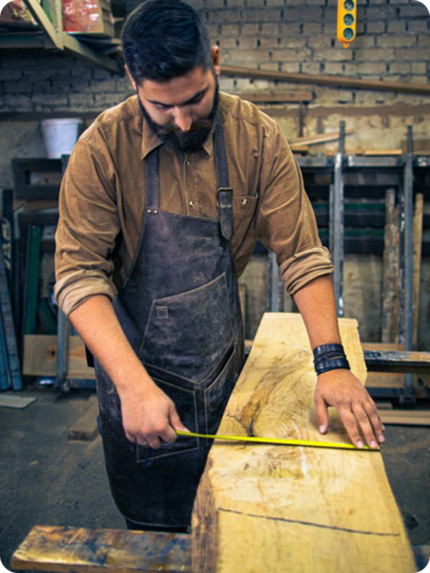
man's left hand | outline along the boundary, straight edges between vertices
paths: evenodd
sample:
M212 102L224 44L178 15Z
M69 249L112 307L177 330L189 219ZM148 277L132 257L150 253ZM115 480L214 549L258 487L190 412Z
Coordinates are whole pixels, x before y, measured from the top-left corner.
M359 448L363 448L363 441L359 431L360 429L368 445L373 449L377 449L379 444L385 441L383 433L385 429L381 421L375 404L365 388L350 370L339 369L323 373L318 378L315 394L315 404L320 433L325 433L329 427L328 409L329 405L335 407L350 438L354 445Z

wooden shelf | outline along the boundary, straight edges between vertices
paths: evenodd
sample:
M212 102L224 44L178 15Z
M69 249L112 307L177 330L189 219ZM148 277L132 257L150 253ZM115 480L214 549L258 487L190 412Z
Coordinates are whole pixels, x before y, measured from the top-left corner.
M26 49L37 48L42 48L61 51L78 57L96 66L118 74L123 74L123 68L121 60L110 57L105 54L107 47L105 43L102 50L90 45L89 39L83 40L62 30L61 0L55 0L57 26L53 24L37 0L23 0L26 6L37 23L39 28L30 31L0 32L0 49L13 49L22 48ZM111 46L117 49L117 41L112 39Z

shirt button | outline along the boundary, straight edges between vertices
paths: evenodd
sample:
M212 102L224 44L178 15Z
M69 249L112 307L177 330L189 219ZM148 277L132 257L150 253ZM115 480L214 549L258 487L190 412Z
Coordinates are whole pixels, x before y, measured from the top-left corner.
M195 204L194 201L190 200L189 203L190 206L193 207L194 207Z
M190 164L190 160L186 160L185 162L188 167Z

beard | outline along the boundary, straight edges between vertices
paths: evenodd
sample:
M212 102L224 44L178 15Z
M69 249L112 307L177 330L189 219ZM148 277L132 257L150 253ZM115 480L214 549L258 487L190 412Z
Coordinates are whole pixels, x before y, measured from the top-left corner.
M210 113L207 118L198 120L193 122L189 131L183 131L173 125L163 126L157 123L151 118L138 97L140 108L145 119L150 129L165 145L174 150L186 153L200 151L213 129L214 122L219 106L219 87L217 81L216 85L213 105Z

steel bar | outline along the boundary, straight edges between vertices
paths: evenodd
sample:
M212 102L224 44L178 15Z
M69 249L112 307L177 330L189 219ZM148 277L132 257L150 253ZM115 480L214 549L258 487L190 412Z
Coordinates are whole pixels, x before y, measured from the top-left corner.
M345 122L341 120L340 125L339 152L335 155L334 172L334 183L330 189L330 203L331 207L330 228L330 248L332 253L334 266L334 290L338 316L342 317L344 313L343 288L343 271L344 249L344 193L343 170L344 145L345 141Z
M413 139L412 126L408 126L407 139L407 153L405 159L404 171L403 202L403 219L404 231L402 239L403 245L402 249L404 258L401 294L402 292L403 303L401 307L402 312L401 319L403 323L403 341L407 351L413 351ZM405 375L405 381L404 392L406 400L413 398L413 375L409 373Z
M28 241L26 257L25 295L24 308L24 323L23 328L24 334L34 334L36 330L36 322L38 295L39 270L41 238L41 226L30 225L28 232Z
M278 287L279 275L279 268L277 262L275 253L269 252L268 260L269 266L269 304L268 304L270 312L278 312L279 304L279 291Z
M0 312L2 316L2 335L5 341L7 355L8 375L13 390L22 390L23 386L20 371L20 366L16 340L11 301L9 292L8 283L2 250L0 248Z
M57 352L56 375L56 387L60 390L65 390L67 383L68 361L68 348L70 325L67 316L58 308Z

